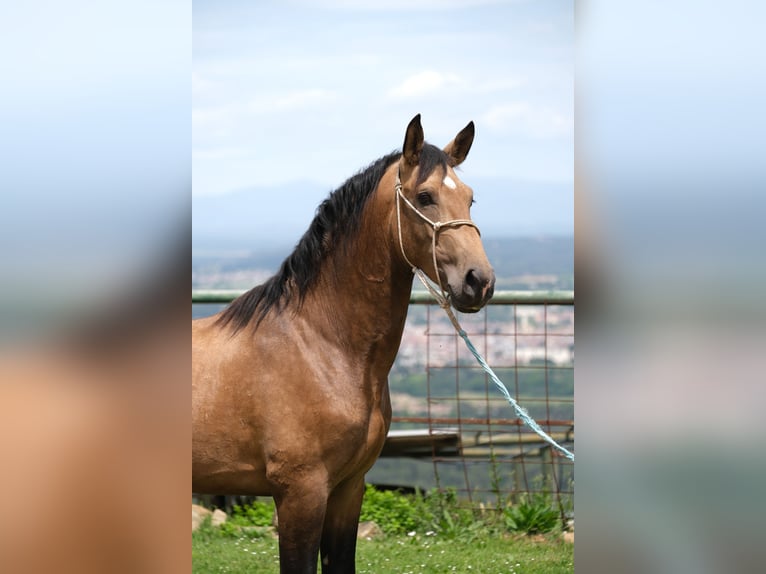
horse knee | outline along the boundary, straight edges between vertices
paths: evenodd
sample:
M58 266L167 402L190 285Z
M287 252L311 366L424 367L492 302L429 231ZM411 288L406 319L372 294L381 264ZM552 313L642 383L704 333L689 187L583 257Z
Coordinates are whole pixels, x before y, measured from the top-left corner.
M321 529L327 507L328 495L327 483L325 474L320 471L310 471L304 467L275 460L270 462L267 466L267 478L271 486L277 509L280 535L288 529L300 529L307 528L317 530L317 536Z

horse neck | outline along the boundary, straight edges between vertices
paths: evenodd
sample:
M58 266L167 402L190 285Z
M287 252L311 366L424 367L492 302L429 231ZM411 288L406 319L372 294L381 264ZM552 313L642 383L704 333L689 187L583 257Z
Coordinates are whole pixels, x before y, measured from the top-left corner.
M401 339L408 308L413 275L402 261L397 248L393 207L393 176L387 176L382 179L378 189L369 199L357 233L345 246L336 248L325 263L317 286L312 295L314 306L323 310L328 326L328 336L334 337L346 348L354 348L365 356L378 357L385 362L393 362Z

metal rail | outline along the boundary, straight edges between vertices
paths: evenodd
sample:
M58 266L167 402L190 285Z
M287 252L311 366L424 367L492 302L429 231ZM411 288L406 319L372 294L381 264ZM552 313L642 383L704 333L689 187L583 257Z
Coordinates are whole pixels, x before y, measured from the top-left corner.
M483 399L460 397L458 364L454 364L456 396L435 396L428 390L428 401L457 402L457 416L395 416L392 422L417 427L390 431L380 458L395 457L397 465L413 465L409 469L414 473L420 472L413 460L430 459L433 465L436 486L454 488L473 503L473 497L483 501L499 495L496 485L487 485L487 477L511 476L513 484L503 484L503 495L516 501L521 492L553 492L562 512L572 495L573 463L558 455L534 433L526 432L520 419L491 415L489 405L484 416L478 411L470 416L461 416L460 404L466 401ZM574 290L497 290L488 305L529 306L543 306L543 332L521 332L514 309L512 330L500 336L512 336L517 347L517 335L545 336L546 357L549 337L572 337L573 333L561 333L555 330L548 331L548 313L556 313L549 306L574 306ZM555 441L566 443L568 449L574 444L574 421L552 418L548 407L548 371L573 368L546 365L542 366L523 365L525 369L545 368L545 397L546 413L538 419ZM192 304L228 304L247 290L192 289ZM410 305L437 305L435 299L425 290L415 290L410 297ZM573 398L554 397L551 402L573 402ZM518 366L514 358L514 375L518 390ZM432 310L428 307L425 311L429 322ZM488 320L484 314L484 326L486 331ZM487 396L482 400L501 400ZM443 333L428 333L429 338ZM462 470L462 480L458 475Z
M574 305L574 291L568 290L537 290L533 291L517 290L497 290L488 305ZM247 290L225 290L201 289L192 291L192 304L224 304L232 301ZM410 298L410 304L436 304L435 299L427 291L412 291Z

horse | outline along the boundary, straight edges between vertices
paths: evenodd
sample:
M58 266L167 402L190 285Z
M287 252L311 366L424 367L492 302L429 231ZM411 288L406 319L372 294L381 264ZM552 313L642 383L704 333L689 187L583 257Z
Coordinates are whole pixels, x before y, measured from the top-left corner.
M495 276L484 250L478 228L469 217L474 194L453 169L464 161L473 143L475 128L470 122L443 150L425 141L419 113L407 126L402 150L385 155L354 175L320 204L308 229L272 278L241 295L219 314L192 321L192 492L272 496L277 507L280 573L316 573L319 556L324 574L355 572L356 535L365 485L364 478L380 453L389 430L392 413L387 376L398 352L407 313L414 271L422 269L459 312L477 313L493 295Z

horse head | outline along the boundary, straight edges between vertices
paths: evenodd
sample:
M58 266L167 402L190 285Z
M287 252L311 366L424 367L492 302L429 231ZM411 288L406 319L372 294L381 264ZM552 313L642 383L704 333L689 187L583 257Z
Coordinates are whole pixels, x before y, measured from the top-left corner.
M454 169L465 160L473 142L475 130L472 121L442 150L425 142L419 114L407 126L402 155L398 167L397 194L396 198L398 237L401 253L407 264L423 270L433 282L439 285L457 310L464 313L477 312L487 303L494 291L495 275L485 253L478 228L470 218L470 208L473 202L473 190L461 181Z

